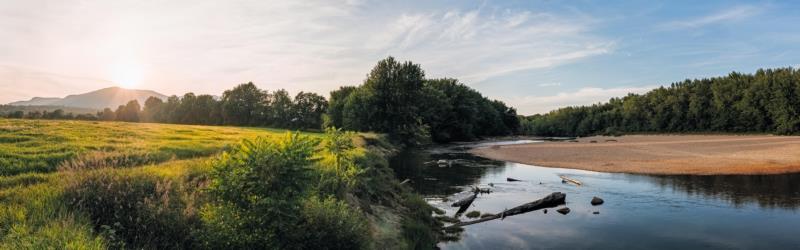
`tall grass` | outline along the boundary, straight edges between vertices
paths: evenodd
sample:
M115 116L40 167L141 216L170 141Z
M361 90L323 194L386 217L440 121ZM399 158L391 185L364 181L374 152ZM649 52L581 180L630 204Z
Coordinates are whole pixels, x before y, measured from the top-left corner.
M330 129L326 134L290 133L261 129L96 122L13 120L0 119L0 190L0 249L208 249L233 248L352 249L377 248L431 248L436 235L432 234L433 222L425 218L431 212L418 197L408 195L408 189L401 186L394 177L386 158L393 150L379 135L349 133Z
M94 168L102 166L127 167L158 163L176 159L187 159L213 155L229 148L243 139L250 139L260 136L268 136L279 134L277 130L250 128L220 127L112 122L31 120L0 119L0 176L7 176L33 172L44 173L55 171L59 166L70 168L79 167Z

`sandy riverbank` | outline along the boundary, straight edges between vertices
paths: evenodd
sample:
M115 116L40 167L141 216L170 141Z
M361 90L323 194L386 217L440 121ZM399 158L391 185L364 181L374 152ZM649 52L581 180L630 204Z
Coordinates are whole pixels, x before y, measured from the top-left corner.
M488 158L541 166L590 170L594 171L651 174L678 174L701 175L726 174L774 174L800 172L800 136L777 136L759 135L755 136L713 135L635 135L618 137L592 137L582 138L575 142L552 142L473 149L472 153Z

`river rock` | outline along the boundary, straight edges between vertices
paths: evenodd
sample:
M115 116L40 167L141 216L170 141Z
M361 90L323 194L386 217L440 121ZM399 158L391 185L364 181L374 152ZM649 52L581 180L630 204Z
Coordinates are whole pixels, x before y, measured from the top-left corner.
M557 212L562 214L565 215L569 213L570 211L571 210L567 207L563 207L565 208L561 208L555 211L557 211Z
M604 203L604 200L598 197L593 197L591 201L591 204L594 206L600 205Z

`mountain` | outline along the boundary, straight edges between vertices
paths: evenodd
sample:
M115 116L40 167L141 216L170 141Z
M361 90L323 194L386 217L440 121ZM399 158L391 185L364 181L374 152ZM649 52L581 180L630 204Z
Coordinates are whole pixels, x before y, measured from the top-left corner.
M21 101L9 103L9 105L20 106L57 106L92 109L101 110L105 108L109 108L114 109L120 105L124 105L131 100L137 100L143 106L146 99L152 96L163 100L167 100L167 96L151 90L140 90L126 89L118 87L110 87L82 94L70 95L63 98L51 98L35 97L28 101Z

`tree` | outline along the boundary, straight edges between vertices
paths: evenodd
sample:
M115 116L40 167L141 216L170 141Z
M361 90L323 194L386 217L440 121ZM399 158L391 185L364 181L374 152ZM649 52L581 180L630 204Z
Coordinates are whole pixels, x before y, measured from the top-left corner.
M164 102L159 98L152 96L145 100L145 105L142 111L142 115L141 120L145 122L165 122L166 120L164 117Z
M259 118L265 115L263 112L265 108L266 94L256 87L252 82L247 82L249 83L239 85L232 89L224 92L222 99L223 105L222 107L225 124L238 125L255 125Z
M277 127L284 128L290 127L293 117L292 113L293 107L293 102L291 98L286 90L281 89L274 92L270 95L269 111L271 111L269 117L269 121L272 121L269 124Z
M326 122L325 127L344 127L343 117L344 107L346 105L347 99L350 95L358 87L352 86L343 86L336 90L335 90L330 93L329 105L327 111L327 118Z
M105 108L102 112L98 112L98 115L97 115L100 120L107 121L111 121L116 120L116 113L109 108Z
M325 98L317 94L308 92L299 92L294 99L294 103L292 106L292 118L291 120L293 128L302 128L307 129L311 128L318 129L322 128L322 118L328 107L328 103Z
M139 120L140 104L135 100L131 100L125 105L120 105L116 112L116 120L119 121L134 122L138 122Z

